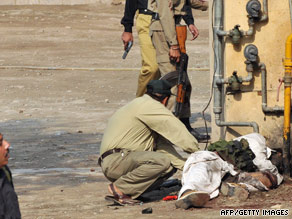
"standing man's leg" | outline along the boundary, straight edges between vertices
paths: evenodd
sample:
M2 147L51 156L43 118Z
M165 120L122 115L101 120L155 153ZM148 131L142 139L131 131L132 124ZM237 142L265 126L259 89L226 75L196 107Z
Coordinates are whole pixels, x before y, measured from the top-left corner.
M171 72L177 72L177 79L178 77L178 73L176 70L176 64L175 62L171 62L169 56L169 47L167 42L163 31L152 31L152 41L154 46L156 50L156 55L159 68L160 71L162 76L163 76ZM179 118L188 118L191 116L190 105L191 90L191 85L189 82L188 87L186 93L186 100L183 106L181 114L180 113ZM168 105L167 107L172 111L175 104L175 96L171 96L169 103L172 109L170 109ZM175 85L175 88L172 88L172 92L176 93L175 91L176 87Z
M177 74L177 79L178 77L178 71L176 71L176 63L170 61L169 54L169 47L167 42L163 31L157 31L153 30L151 33L151 36L153 44L156 50L156 55L159 68L160 71L162 76L171 72L173 73L176 72ZM203 142L207 140L210 136L199 134L196 130L191 127L189 118L191 117L190 100L191 96L192 88L191 84L188 78L188 83L185 96L185 101L182 107L182 109L178 118L184 123L186 127L190 132L199 142ZM176 102L175 98L177 98L175 96L171 96L168 102L167 108L172 111L173 111ZM176 93L176 86L172 88L172 93ZM156 22L158 21L153 21Z
M146 91L146 86L150 80L156 80L160 78L160 74L158 66L156 59L156 53L149 35L149 28L151 21L152 15L138 14L136 21L136 26L138 34L141 54L142 60L142 65L140 73L138 80L138 86L136 94L137 97L142 96Z
M169 47L165 38L164 33L163 31L152 31L152 36L151 34L152 40L152 42L155 48L156 52L157 64L158 62L159 69L162 76L168 73L176 70L176 68L175 63L171 63L169 57Z

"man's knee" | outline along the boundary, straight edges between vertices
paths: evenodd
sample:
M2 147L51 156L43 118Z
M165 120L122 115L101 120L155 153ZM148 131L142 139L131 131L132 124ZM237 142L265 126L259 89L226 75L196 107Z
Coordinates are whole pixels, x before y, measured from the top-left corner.
M141 73L140 71L141 76L146 77L151 77L156 78L154 77L159 75L159 69L157 64L152 64L150 65L143 65L141 69Z
M155 155L156 153L155 157L154 155L150 162L154 162L152 163L155 164L157 171L157 172L161 172L161 173L166 171L168 171L166 172L171 171L171 161L169 157L164 154L163 154L156 152Z
M176 69L175 65L174 65L169 62L159 62L158 65L159 65L159 69L161 73L162 76L167 74L176 70Z
M170 158L168 156L164 155L162 156L161 157L161 162L166 165L164 166L167 168L170 166L171 162Z

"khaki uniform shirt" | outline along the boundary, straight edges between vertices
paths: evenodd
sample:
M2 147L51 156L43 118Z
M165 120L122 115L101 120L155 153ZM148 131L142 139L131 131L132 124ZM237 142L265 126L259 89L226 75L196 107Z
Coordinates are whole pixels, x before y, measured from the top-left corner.
M186 15L186 13L183 8L186 2L186 0L149 0L148 3L148 9L154 12L159 14L159 20L153 20L151 25L150 27L150 31L164 31L166 40L167 41L169 45L178 45L175 27L174 15Z
M148 95L146 94L141 97L135 99L120 109L110 118L101 143L100 154L102 154L108 150L116 148L127 149L133 151L153 151L154 149L155 136L157 136L157 133L165 138L175 145L183 149L184 151L192 153L198 150L198 142L189 132L181 121L174 116L165 106Z

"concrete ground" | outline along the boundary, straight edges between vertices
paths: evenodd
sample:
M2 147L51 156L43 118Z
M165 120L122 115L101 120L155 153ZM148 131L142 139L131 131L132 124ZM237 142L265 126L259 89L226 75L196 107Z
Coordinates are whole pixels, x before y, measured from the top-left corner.
M97 4L89 5L67 6L0 6L0 33L1 37L0 52L0 72L1 110L0 130L11 143L12 147L9 165L13 172L15 187L18 194L23 218L147 218L141 214L142 209L153 207L152 217L159 218L220 218L220 209L283 209L290 208L290 217L292 204L290 195L292 183L288 182L273 191L253 194L245 202L221 196L209 202L206 208L185 210L176 209L173 201L162 201L144 204L140 206L129 206L125 207L113 206L103 199L107 193L107 182L97 164L101 139L108 119L116 110L130 101L135 97L138 73L141 63L137 37L136 33L133 47L126 60L122 60L123 48L120 38L123 29L120 22L123 12L123 5ZM210 92L208 32L208 12L194 11L196 23L200 31L200 37L193 42L188 40L187 49L190 57L189 66L189 76L193 85L192 100L192 125L201 132L205 130L202 112L209 100ZM208 128L210 124L210 108L205 111ZM205 144L199 144L203 150ZM181 177L179 172L176 176Z

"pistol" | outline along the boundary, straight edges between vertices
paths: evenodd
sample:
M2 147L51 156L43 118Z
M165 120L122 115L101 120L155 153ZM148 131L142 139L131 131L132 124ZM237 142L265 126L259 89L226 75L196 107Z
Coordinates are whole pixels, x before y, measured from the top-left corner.
M126 49L125 50L125 51L122 57L124 60L127 56L127 55L129 52L133 44L133 42L131 41L129 41Z

